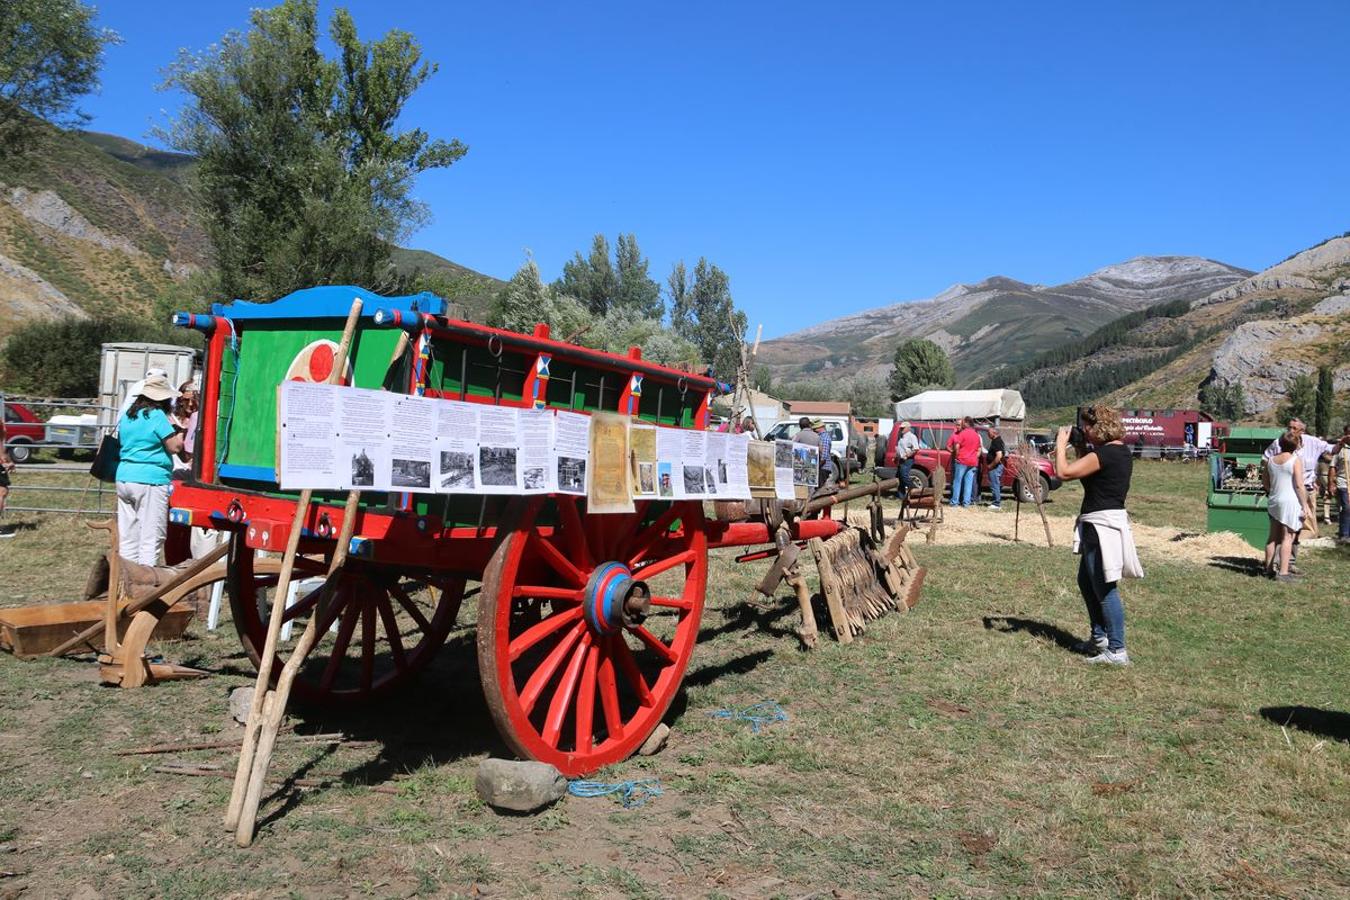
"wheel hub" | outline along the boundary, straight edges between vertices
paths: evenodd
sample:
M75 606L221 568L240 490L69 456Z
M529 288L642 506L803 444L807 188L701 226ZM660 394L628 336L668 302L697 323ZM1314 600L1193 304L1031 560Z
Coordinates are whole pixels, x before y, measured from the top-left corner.
M626 626L636 626L644 620L650 608L650 591L645 582L635 579L627 566L618 562L608 562L597 567L589 579L583 593L583 616L593 632L599 635L613 634Z

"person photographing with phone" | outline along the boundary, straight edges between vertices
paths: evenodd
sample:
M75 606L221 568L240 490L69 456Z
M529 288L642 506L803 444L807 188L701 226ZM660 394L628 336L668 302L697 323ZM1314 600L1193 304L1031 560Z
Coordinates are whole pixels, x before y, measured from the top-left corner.
M1058 431L1055 448L1056 471L1063 480L1082 480L1085 495L1075 525L1074 552L1080 555L1077 583L1088 611L1091 633L1077 648L1089 654L1088 663L1130 666L1126 645L1124 604L1117 586L1122 577L1143 578L1125 506L1132 475L1132 457L1129 447L1123 443L1124 428L1117 410L1103 406L1085 407L1080 416L1081 426L1063 426ZM1072 443L1077 457L1070 462L1067 450Z

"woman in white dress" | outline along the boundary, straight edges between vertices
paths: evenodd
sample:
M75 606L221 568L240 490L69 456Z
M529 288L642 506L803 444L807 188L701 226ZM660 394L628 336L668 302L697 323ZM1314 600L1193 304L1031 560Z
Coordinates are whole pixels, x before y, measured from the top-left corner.
M1309 499L1304 486L1303 464L1296 454L1300 441L1298 435L1292 431L1287 431L1278 438L1279 452L1268 460L1263 476L1268 497L1268 512L1270 523L1264 566L1266 573L1283 582L1295 580L1290 573L1291 553L1294 538L1301 529L1304 519L1313 520ZM1279 573L1275 571L1278 547Z

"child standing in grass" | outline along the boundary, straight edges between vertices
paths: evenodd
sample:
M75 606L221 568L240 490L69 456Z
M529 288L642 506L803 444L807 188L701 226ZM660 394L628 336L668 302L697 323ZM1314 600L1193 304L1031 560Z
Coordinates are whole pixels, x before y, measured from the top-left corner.
M1056 469L1063 480L1081 479L1085 494L1075 526L1074 551L1081 555L1077 582L1088 611L1092 634L1079 648L1091 654L1087 662L1123 666L1131 664L1125 645L1125 613L1117 582L1123 577L1143 577L1143 571L1139 563L1125 505L1132 475L1132 455L1123 441L1124 428L1117 410L1103 406L1086 407L1081 416L1086 445L1077 448L1077 458L1071 462L1066 458L1071 427L1061 427L1056 440Z

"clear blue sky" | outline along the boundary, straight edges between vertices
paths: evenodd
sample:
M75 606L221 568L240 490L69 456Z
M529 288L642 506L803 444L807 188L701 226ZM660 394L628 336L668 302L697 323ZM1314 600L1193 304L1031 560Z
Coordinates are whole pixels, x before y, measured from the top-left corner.
M635 231L659 281L675 259L706 256L729 272L736 301L772 336L849 311L931 295L952 283L999 274L1053 284L1140 254L1198 254L1256 270L1350 226L1350 2L842 4L800 3L446 3L355 0L347 4L367 39L396 26L414 33L441 71L408 106L406 122L470 144L470 155L448 170L423 175L416 189L435 219L408 242L498 277L508 278L531 250L548 279L597 232ZM99 19L125 39L108 53L101 94L86 101L95 128L146 141L182 99L154 88L179 47L199 49L246 22L250 2L172 3L103 0Z

